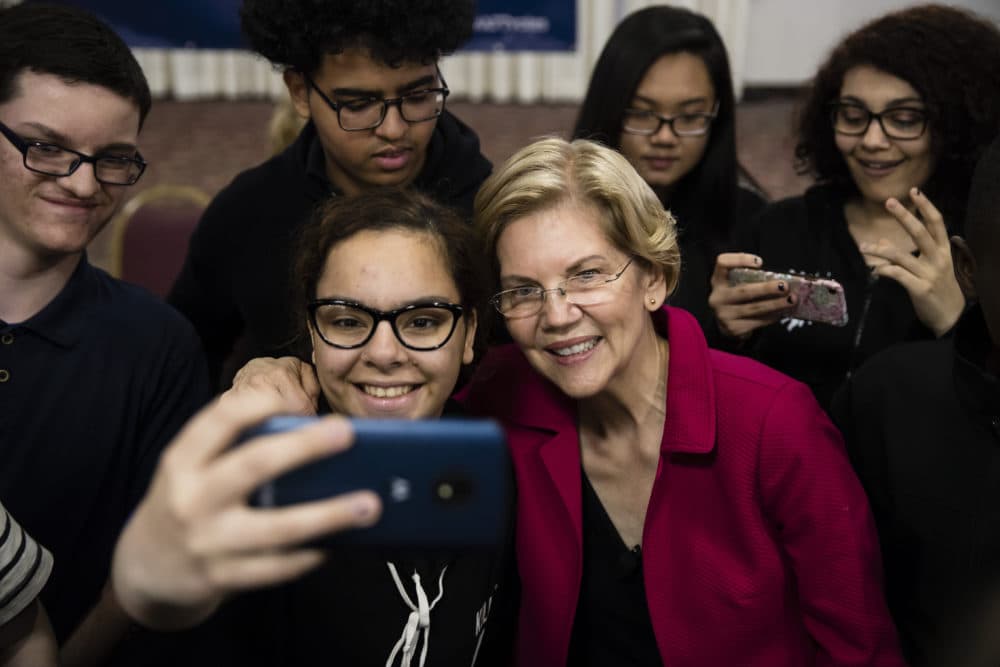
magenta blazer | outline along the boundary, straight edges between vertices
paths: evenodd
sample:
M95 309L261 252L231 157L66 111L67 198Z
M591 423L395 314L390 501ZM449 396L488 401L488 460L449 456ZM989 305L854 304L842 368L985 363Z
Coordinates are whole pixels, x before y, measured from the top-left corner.
M645 521L642 546L646 598L662 662L672 667L850 665L903 665L895 630L883 598L880 553L867 499L848 462L841 437L806 386L749 359L709 349L695 319L685 311L667 307L653 315L657 330L670 341L665 423L660 460ZM578 599L582 568L581 465L575 403L534 372L518 349L511 344L491 351L461 398L473 412L495 417L507 427L518 488L516 543L522 594L516 655L519 665L552 667L565 664Z

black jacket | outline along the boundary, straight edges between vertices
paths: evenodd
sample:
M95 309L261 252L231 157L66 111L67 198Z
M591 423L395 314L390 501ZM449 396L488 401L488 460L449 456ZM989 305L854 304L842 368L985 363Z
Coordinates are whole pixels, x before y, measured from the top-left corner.
M849 231L844 213L846 193L831 184L811 187L803 196L786 199L769 205L756 219L738 229L733 250L753 253L762 257L764 269L786 273L804 273L837 280L844 287L849 319L847 326L841 327L789 318L758 330L738 352L752 357L809 385L824 409L828 409L832 395L842 382L870 356L896 343L934 338L933 332L918 320L909 296L903 287L891 279L874 279Z
M193 235L185 264L167 300L191 321L203 342L213 380L221 379L220 385L227 386L233 372L254 356L283 356L295 352L291 271L293 242L299 229L319 202L336 192L326 177L323 152L313 124L309 123L289 148L262 164L238 175L210 204ZM470 215L474 196L493 167L480 152L478 138L472 130L446 111L439 119L428 149L425 165L413 187Z
M668 300L669 304L689 311L695 316L707 337L714 329L714 315L708 304L708 300L711 290L711 279L717 255L727 249L731 239L714 239L709 228L712 221L706 220L697 207L675 208L667 205L677 222L679 244L681 252L681 274L677 287ZM737 190L734 219L739 220L751 219L763 209L766 203L760 195L740 186Z
M835 397L832 417L843 431L851 460L869 496L880 536L887 587L887 599L909 661L915 666L957 664L934 657L945 637L957 631L984 594L996 592L1000 577L1000 379L985 370L984 363L991 344L981 310L972 307L960 320L954 337L894 347L872 358Z
M283 603L286 611L277 626L282 628L277 664L304 665L326 662L348 665L382 667L400 639L412 610L398 589L388 564L392 563L409 603L418 604L414 574L419 575L421 588L432 606L426 639L429 647L425 667L502 666L512 658L517 604L517 586L513 544L513 503L507 508L505 540L496 550L456 551L449 553L423 553L411 550L373 552L366 549L334 551L320 569L286 587ZM445 407L445 416L461 416L466 413L459 403L449 400ZM413 665L418 664L425 639L418 637ZM320 413L330 412L326 401L320 398ZM392 664L403 664L399 653ZM509 470L511 488L514 471Z

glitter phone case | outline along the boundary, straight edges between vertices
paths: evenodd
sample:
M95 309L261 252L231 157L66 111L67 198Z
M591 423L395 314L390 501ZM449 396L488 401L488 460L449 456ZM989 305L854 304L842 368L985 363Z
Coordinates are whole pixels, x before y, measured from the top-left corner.
M847 307L843 287L836 280L775 272L757 269L739 267L729 270L728 277L730 285L781 280L787 282L789 293L798 297L795 309L790 313L790 317L842 327L848 323Z

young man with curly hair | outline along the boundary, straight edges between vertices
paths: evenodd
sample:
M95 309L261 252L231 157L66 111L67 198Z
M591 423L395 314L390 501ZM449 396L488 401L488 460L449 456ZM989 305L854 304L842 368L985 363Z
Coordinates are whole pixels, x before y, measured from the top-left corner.
M185 266L168 300L190 319L202 338L214 378L229 379L223 367L235 369L254 356L289 354L294 330L288 310L290 242L316 204L330 195L351 195L378 186L411 186L468 215L475 192L492 167L480 153L477 135L444 108L449 91L437 65L439 57L456 49L471 35L474 12L472 0L370 0L244 0L242 24L252 48L281 68L297 113L309 121L294 143L283 153L237 176L212 202L193 237Z

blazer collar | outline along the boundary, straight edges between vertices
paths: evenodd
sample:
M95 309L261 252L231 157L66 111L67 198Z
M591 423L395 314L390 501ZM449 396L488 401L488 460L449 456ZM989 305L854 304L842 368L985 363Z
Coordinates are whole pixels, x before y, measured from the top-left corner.
M653 314L654 326L670 342L665 425L661 449L662 453L709 454L715 448L716 410L711 354L696 319L685 311L667 306ZM509 407L508 421L527 427L551 432L554 436L550 442L572 442L578 447L576 403L531 369L526 369L523 382L511 391L513 400ZM522 355L520 361L528 366Z

